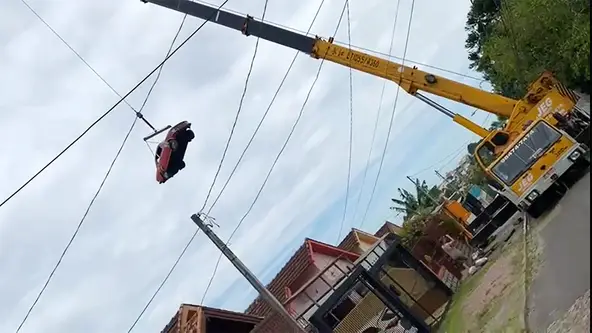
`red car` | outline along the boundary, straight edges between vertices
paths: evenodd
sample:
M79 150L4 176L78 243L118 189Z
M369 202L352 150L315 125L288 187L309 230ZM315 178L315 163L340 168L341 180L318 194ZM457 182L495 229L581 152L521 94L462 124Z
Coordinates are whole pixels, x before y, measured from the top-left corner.
M161 184L164 183L185 167L185 162L183 161L188 144L193 140L195 136L194 132L190 129L191 125L188 121L183 121L170 129L164 141L160 143L156 149L155 160L157 170L156 177L157 181Z

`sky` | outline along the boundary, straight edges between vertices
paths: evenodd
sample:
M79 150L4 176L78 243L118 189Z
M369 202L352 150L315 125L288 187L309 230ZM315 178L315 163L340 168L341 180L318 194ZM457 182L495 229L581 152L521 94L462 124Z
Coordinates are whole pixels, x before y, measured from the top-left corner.
M186 168L165 184L156 183L153 155L142 139L151 130L138 122L112 172L55 275L21 332L102 333L126 332L197 228L188 217L201 209L231 130L256 40L210 22L167 63L143 114L158 128L189 120L197 136L186 151ZM348 68L326 62L294 133L255 205L229 246L262 281L269 282L306 236L334 245L353 226L372 232L393 215L388 206L398 187L412 187L406 176L411 174L436 184L434 169L449 170L462 155L459 151L475 136L402 90L394 108L397 85L387 82L380 110L379 121L365 183L363 179L384 80L363 73L352 72L354 94L350 94ZM5 199L120 98L99 79L19 0L0 2L0 133L5 144L0 166L0 200ZM29 308L85 211L135 116L123 102L56 162L0 209L0 332L14 332ZM28 0L29 4L122 96L162 61L184 15L137 0L68 1L63 0ZM211 213L221 227L213 230L225 241L253 201L300 110L321 62L301 53L255 140ZM415 4L406 59L474 77L480 76L468 69L464 25L470 0L417 0ZM296 51L261 40L237 126L213 193L217 196L268 105ZM199 233L173 274L132 332L159 332L182 303L199 303L219 253L207 237ZM398 1L368 0L351 2L351 44L387 54ZM224 258L205 301L206 305L242 311L257 294ZM321 0L270 0L265 19L305 32ZM326 1L312 30L318 36L332 35L344 1ZM392 55L402 58L412 0L400 0ZM261 17L264 1L229 1L225 8ZM458 104L434 98L447 107L480 123L489 120L486 114ZM373 200L369 201L387 135L390 113L395 108L395 118ZM489 87L478 80L417 65L421 68L473 86ZM350 96L353 102L353 133L351 182L347 190L350 116ZM128 97L129 103L139 109L153 77ZM184 39L203 21L188 17L178 40ZM343 21L335 40L347 43L347 20ZM346 198L348 203L345 221L343 215Z

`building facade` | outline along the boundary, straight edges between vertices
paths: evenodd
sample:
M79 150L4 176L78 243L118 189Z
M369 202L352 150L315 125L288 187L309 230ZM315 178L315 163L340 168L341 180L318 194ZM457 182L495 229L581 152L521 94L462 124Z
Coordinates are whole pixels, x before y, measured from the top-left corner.
M182 304L178 310L169 322L161 332L162 333L248 333L252 331L257 324L261 322L263 318L242 313L189 304Z

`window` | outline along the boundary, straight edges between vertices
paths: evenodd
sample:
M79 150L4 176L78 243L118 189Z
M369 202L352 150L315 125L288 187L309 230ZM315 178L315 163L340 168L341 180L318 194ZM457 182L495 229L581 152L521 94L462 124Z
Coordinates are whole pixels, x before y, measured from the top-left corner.
M536 162L538 158L548 150L561 136L561 134L544 122L541 121L530 130L493 168L493 172L507 185L511 185L517 179L529 168Z
M350 299L349 294L343 297L334 307L323 316L324 321L333 329L338 326L341 321L356 307L356 303Z

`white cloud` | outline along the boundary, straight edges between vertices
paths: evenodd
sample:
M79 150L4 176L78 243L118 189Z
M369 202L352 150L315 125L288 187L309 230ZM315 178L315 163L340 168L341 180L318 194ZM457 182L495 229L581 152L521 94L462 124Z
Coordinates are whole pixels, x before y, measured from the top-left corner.
M158 127L187 119L192 122L197 135L186 156L187 168L165 185L156 184L152 156L141 139L150 130L139 122L73 245L22 332L124 332L137 315L196 228L189 218L202 204L220 158L237 106L256 39L209 23L165 65L162 77L145 110L146 117ZM0 3L4 18L0 24L0 131L6 157L0 160L0 200L8 196L119 98L96 77L18 1ZM264 272L268 280L280 257L287 258L305 234L333 242L339 226L347 172L349 90L347 69L326 62L301 121L253 211L244 222L230 247L256 272ZM42 175L0 209L0 332L14 330L38 292L91 199L134 116L123 103ZM111 0L87 2L29 0L31 5L122 95L161 61L183 15L138 1ZM467 140L471 135L401 91L391 143L366 227L376 227L388 209L388 197L405 182L404 176L445 155ZM320 61L301 55L253 145L212 213L221 225L219 235L225 240L250 204L293 123ZM466 73L467 69L463 25L469 0L442 1L417 1L407 58ZM244 106L228 155L212 197L216 196L268 104L292 58L295 51L262 41ZM199 234L174 274L136 328L136 332L160 331L181 302L199 302L218 253L207 238ZM354 126L353 169L349 213L353 212L379 100L382 80L354 71ZM352 3L352 44L387 52L396 1L373 0ZM208 298L240 310L252 293L225 259ZM320 1L271 0L267 19L305 31ZM396 87L388 82L370 171L360 204L364 209L384 140ZM343 2L327 1L312 32L325 36L332 34ZM401 0L395 55L402 55L411 0ZM259 16L264 1L229 2L229 8ZM151 79L128 99L139 108ZM202 22L189 17L180 39L184 38ZM237 295L221 298L230 285L245 286ZM336 40L347 41L344 21ZM455 107L465 115L469 108ZM348 220L346 227L360 223Z

